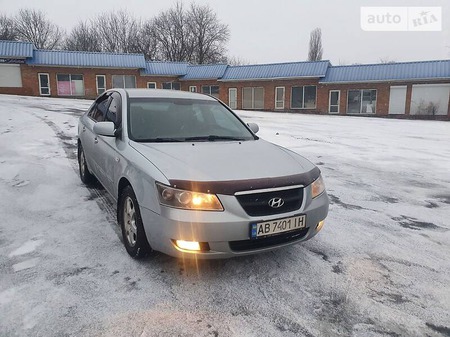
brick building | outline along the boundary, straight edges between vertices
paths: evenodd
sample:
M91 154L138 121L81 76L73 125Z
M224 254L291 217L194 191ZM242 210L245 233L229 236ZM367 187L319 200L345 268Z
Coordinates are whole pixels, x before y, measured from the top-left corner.
M427 118L450 119L450 60L343 66L332 66L329 61L307 62L296 62L256 65L230 66L225 64L203 65L192 65L180 62L147 62L142 54L128 54L38 50L29 42L0 41L0 94L10 94L39 96L93 98L104 91L114 87L182 90L205 93L217 97L234 109L368 116L387 116L401 118Z

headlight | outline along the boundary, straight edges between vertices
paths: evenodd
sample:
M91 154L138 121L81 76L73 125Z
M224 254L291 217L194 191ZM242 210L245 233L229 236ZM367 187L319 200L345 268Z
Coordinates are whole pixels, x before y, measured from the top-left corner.
M321 175L311 184L312 198L313 198L317 197L325 191L325 185L322 177Z
M192 210L222 211L224 210L219 200L216 195L212 194L203 193L184 190L174 188L157 183L156 182L160 204L171 207Z

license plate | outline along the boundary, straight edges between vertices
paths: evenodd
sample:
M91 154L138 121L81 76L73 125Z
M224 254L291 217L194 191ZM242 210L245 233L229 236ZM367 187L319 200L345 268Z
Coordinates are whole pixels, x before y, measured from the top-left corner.
M251 238L255 239L276 234L290 231L307 227L306 226L306 215L302 215L298 216L292 217L287 218L274 220L252 224L251 225Z

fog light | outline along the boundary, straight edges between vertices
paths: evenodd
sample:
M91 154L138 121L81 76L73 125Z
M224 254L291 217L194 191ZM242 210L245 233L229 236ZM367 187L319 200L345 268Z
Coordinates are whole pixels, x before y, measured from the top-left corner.
M319 222L316 227L316 231L320 231L322 228L324 224L324 220L323 220Z
M179 248L184 250L199 251L201 250L200 243L198 242L192 241L176 240L175 242L176 244Z

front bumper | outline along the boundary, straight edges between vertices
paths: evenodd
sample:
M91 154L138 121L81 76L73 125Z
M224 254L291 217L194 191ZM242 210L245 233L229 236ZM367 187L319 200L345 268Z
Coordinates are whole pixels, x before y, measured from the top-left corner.
M218 195L223 205L225 210L221 212L182 210L161 206L161 215L141 206L141 215L149 244L153 249L175 257L189 258L210 259L228 258L238 256L258 253L272 250L310 239L318 233L317 225L327 217L329 201L326 191L314 199L310 199L309 187L306 187L302 206L298 210L286 213L268 216L254 217L247 215L235 197L231 195ZM294 232L273 236L268 240L262 239L250 240L250 224L295 216L301 214L306 214L306 228L298 232ZM189 252L181 250L174 244L173 240L195 241L208 243L210 250L205 252ZM258 241L258 245L252 244Z

